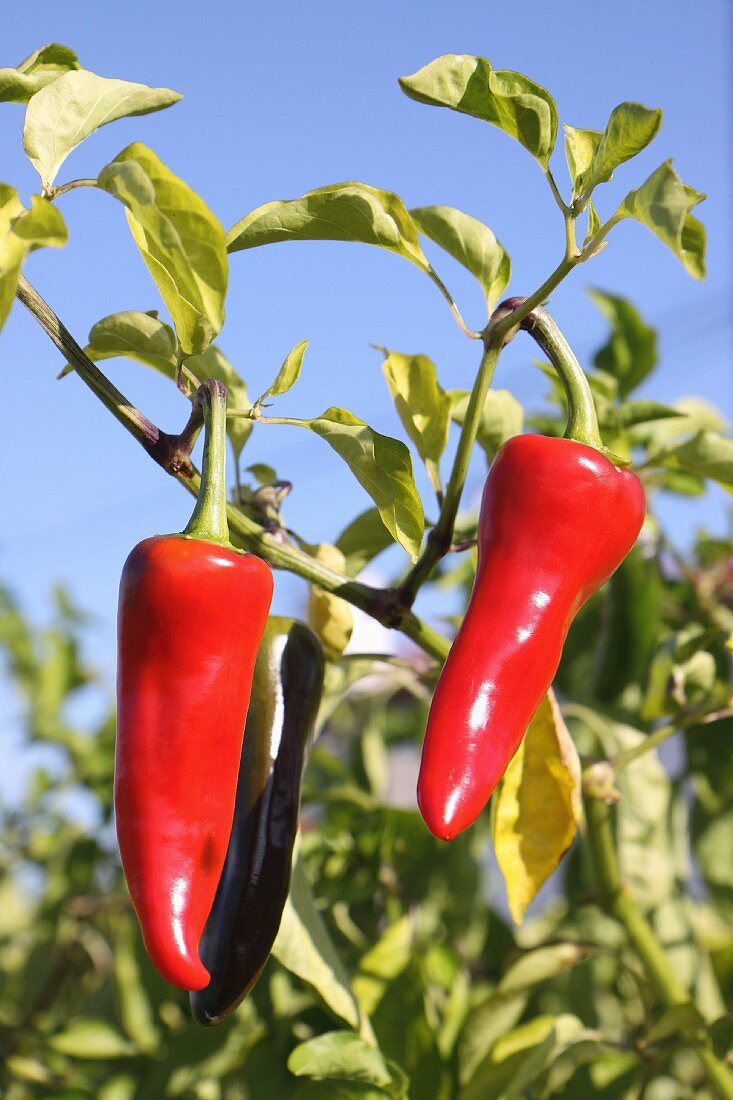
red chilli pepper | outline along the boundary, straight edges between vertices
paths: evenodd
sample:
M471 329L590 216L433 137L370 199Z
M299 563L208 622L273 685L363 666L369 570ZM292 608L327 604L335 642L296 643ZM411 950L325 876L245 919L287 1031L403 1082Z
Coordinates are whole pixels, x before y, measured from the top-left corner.
M572 440L525 435L512 438L499 449L485 484L479 519L477 572L466 614L438 681L429 714L418 786L418 802L424 819L434 835L450 841L476 820L517 750L531 720L557 670L570 623L584 603L606 581L633 546L645 517L645 495L639 478L630 471L616 467L594 447ZM589 439L598 434L594 411L585 408L591 428L584 433ZM593 402L578 379L583 399Z
M272 569L258 557L238 551L228 543L224 471L226 390L220 383L206 382L199 392L205 408L206 444L200 497L184 535L153 537L135 547L124 566L119 597L118 719L115 770L116 825L123 867L148 953L159 972L172 983L190 991L207 986L210 977L199 957L199 942L217 890L232 826L239 762L255 662L272 596Z

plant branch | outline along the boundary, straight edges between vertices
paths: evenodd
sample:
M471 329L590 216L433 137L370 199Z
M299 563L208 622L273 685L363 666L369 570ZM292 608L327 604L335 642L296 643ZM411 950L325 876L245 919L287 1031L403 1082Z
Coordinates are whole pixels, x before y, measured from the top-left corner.
M187 456L181 456L180 463L176 468L176 438L163 432L143 414L108 380L71 335L57 316L26 278L21 274L18 279L17 296L20 301L32 314L65 358L104 405L143 447L152 458L171 473L185 472L189 465Z
M659 746L675 734L695 726L713 724L718 721L733 717L733 706L708 712L690 714L680 721L668 722L654 731L640 743L618 754L611 762L613 768L615 772L625 769L631 763L643 755Z
M596 797L586 789L585 806L588 838L595 870L604 904L609 912L624 928L628 938L641 961L650 983L668 1011L683 1005L691 1005L693 1022L686 1025L680 1017L680 1032L687 1046L691 1047L701 1060L709 1082L725 1100L733 1100L733 1074L726 1064L715 1055L709 1036L697 1022L702 1018L688 992L679 980L664 950L650 925L621 879L613 836L611 806L602 798Z
M593 399L586 378L572 350L554 321L538 304L578 261L567 257L550 278L529 299L510 298L496 308L484 332L484 352L469 400L449 480L438 519L417 562L398 589L406 607L412 606L420 587L429 577L438 563L450 550L458 508L487 393L503 346L510 341L518 328L524 328L532 334L552 360L565 387L568 398L568 419L567 436L601 450L602 446Z
M564 201L558 187L551 170L548 165L545 171L545 175L551 191L556 203L565 217L570 213L571 209Z
M399 587L398 592L406 607L411 607L421 586L428 578L437 564L449 551L453 541L453 533L459 505L486 397L496 366L501 349L501 344L490 338L486 343L463 422L450 476L437 522L431 530L422 554Z
M47 192L46 197L51 201L73 190L84 187L98 187L98 180L95 178L79 178L57 187L53 187Z
M496 338L505 342L513 330L517 328L522 320L538 306L544 305L551 294L564 279L581 261L581 256L579 252L572 253L566 248L566 254L552 273L535 292L525 299L510 313L502 313L496 310L485 332L491 330Z
M143 447L153 459L195 496L199 493L200 476L190 461L190 451L202 425L202 410L195 405L185 429L178 436L164 433L137 409L103 374L74 339L50 307L21 274L16 294L86 384L115 417ZM388 627L398 629L437 660L444 661L450 646L447 639L405 608L394 589L381 589L366 585L326 567L295 547L281 542L279 534L272 535L230 503L227 507L227 518L232 539L237 544L262 556L274 567L289 571L353 604Z
M471 329L467 326L457 306L453 297L444 283L435 270L429 265L428 274L447 302L450 308L455 321L460 329L468 338L477 340L482 338L482 333Z

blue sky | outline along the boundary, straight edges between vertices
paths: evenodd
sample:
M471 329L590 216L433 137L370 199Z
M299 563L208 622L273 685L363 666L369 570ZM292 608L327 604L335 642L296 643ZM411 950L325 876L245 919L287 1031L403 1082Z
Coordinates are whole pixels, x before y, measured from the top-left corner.
M603 190L602 213L670 155L684 180L710 196L699 212L709 231L709 278L699 285L645 228L628 222L614 232L609 248L556 292L551 308L583 360L603 338L604 324L582 289L591 284L631 297L646 317L661 326L662 365L645 391L661 401L701 393L733 417L731 354L731 134L728 4L710 0L695 8L677 1L642 5L622 0L579 8L530 0L520 6L473 2L265 4L210 3L187 10L180 3L128 1L123 7L85 2L21 7L4 29L0 65L14 65L41 43L56 40L74 47L85 66L99 73L177 89L185 100L167 112L110 124L68 159L58 181L94 174L133 139L147 143L204 197L227 227L262 202L351 178L398 191L409 205L452 204L488 222L513 257L512 294L529 293L556 264L562 249L562 223L540 172L528 153L493 127L409 101L396 81L445 51L483 54L498 67L524 71L555 95L562 121L601 130L612 107L626 98L665 108L664 127L655 143ZM93 659L109 684L113 675L115 611L119 571L130 548L143 537L183 527L191 500L145 456L75 376L55 382L61 359L34 321L17 306L0 337L5 412L0 454L6 477L5 523L0 534L0 575L36 619L46 616L51 585L61 579L94 616ZM347 407L387 434L400 434L371 342L434 358L445 388L470 387L478 350L458 332L434 286L410 264L364 245L283 244L233 256L227 322L219 342L256 395L267 386L290 347L307 336L311 341L300 383L277 403L280 415L310 416L333 404ZM94 321L115 310L159 308L157 292L131 241L120 206L103 194L81 189L60 200L72 237L65 251L35 253L25 272L83 344ZM295 485L285 517L309 541L331 540L369 501L324 441L282 425L256 430L242 462L268 462ZM140 367L118 359L104 366L117 385L164 429L178 430L187 406L171 385ZM38 185L20 145L22 107L1 105L2 177L27 197ZM532 407L546 390L527 342L514 341L496 379ZM707 501L668 506L663 514L673 534L686 539L696 523L723 528L726 502L721 492ZM453 260L429 253L474 328L483 324L481 294ZM278 575L276 609L297 612L305 592L300 583ZM477 462L468 482L466 500L475 499L484 472ZM560 148L554 173L566 180Z

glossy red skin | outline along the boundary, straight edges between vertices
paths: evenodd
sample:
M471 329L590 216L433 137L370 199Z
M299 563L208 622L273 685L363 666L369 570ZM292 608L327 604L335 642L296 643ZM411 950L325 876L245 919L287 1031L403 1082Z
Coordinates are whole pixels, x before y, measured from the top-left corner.
M216 893L232 826L240 755L255 661L272 597L272 570L261 558L181 535L147 538L133 549L125 564L121 579L118 619L118 716L115 768L116 827L124 872L150 958L166 980L189 991L206 987L210 977L199 957L199 942Z
M615 466L594 448L568 440L523 434L506 442L498 452L485 484L479 520L477 573L467 611L440 676L429 713L418 786L418 804L428 826L436 836L450 841L476 820L518 748L532 718L555 675L570 624L580 608L616 569L634 544L645 517L645 495L637 475Z

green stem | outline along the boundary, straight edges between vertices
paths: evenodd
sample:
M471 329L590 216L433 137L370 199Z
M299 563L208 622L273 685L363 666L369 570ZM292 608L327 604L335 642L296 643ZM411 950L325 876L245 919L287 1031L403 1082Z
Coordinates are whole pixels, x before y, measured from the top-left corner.
M79 377L154 460L194 496L199 496L200 476L190 462L190 449L201 425L200 409L194 409L188 423L180 435L170 435L161 431L109 382L74 339L51 308L21 274L16 295L26 307L67 360L72 363ZM366 585L326 567L295 547L281 541L280 535L271 534L233 505L227 506L227 520L233 542L260 555L276 568L287 570L355 605L384 625L401 631L437 661L444 661L450 645L447 639L411 613L406 614L396 592Z
M73 190L84 187L98 187L98 180L95 178L80 178L52 188L46 197L52 200L65 194Z
M580 262L583 262L593 256L605 239L612 228L622 220L624 219L616 213L599 228L599 229L592 239L586 243L580 254Z
M657 729L637 745L618 754L611 762L615 772L622 770L642 755L656 748L677 733L694 726L712 724L721 720L733 717L733 708L729 707L699 714L690 714L683 719L667 723Z
M585 792L585 806L588 838L596 874L604 904L613 917L624 927L629 940L641 961L650 983L667 1010L692 1003L690 995L679 980L653 930L621 880L614 842L610 806L604 801ZM709 1081L726 1100L733 1100L733 1075L725 1063L716 1057L708 1037L691 1026L686 1029L682 1023L680 1029L686 1042L700 1058Z
M196 395L195 402L202 405L205 429L205 439L200 488L193 514L183 533L193 538L230 545L227 517L226 470L226 449L227 445L226 424L227 390L223 383L212 378L201 384Z
M464 335L471 339L481 339L481 332L475 331L469 328L466 324L458 308L452 295L435 270L429 265L428 273L430 277L448 303L455 321Z
M566 254L552 273L535 292L525 299L514 299L520 303L511 313L500 313L501 306L495 312L485 333L485 337L490 332L499 340L503 342L529 313L538 306L543 305L548 299L551 294L569 273L581 262L581 255L577 253L571 254L566 250Z
M570 209L563 199L549 165L545 170L545 175L556 203L565 217L570 213Z
M487 393L495 371L502 345L491 339L486 343L476 378L470 396L439 517L429 536L423 552L400 586L399 592L406 606L411 606L421 585L426 581L438 563L448 552L452 543L455 522Z
M598 425L596 410L588 381L572 349L552 317L542 307L536 307L521 323L520 327L530 333L548 357L555 368L564 386L568 404L568 419L564 437L599 449L603 447Z

